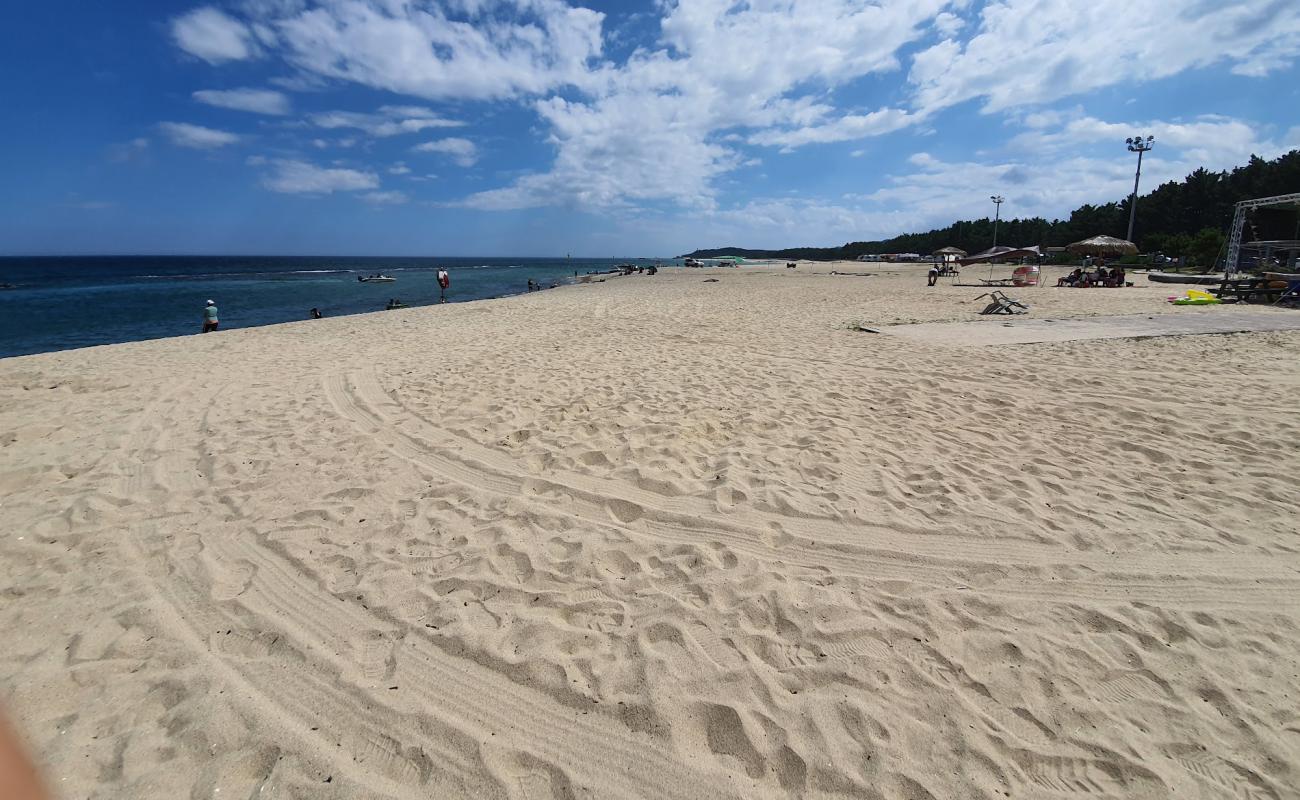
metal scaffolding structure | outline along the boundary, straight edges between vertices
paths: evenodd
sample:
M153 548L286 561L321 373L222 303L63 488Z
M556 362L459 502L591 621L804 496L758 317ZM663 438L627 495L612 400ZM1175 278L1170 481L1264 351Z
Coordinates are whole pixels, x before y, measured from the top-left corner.
M1248 212L1257 208L1273 206L1293 205L1300 206L1300 192L1278 196L1240 201L1235 206L1235 212L1229 238L1227 255L1225 263L1225 279L1239 272L1238 265L1242 244L1242 235Z

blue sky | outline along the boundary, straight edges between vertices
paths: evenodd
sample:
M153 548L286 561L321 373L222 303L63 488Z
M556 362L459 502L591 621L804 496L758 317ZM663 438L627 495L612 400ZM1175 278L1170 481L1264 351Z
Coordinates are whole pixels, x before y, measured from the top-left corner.
M553 0L237 0L209 3L48 2L8 4L0 54L6 122L0 129L6 168L0 195L0 253L173 253L664 256L702 247L831 245L925 229L991 214L990 193L1006 196L1003 216L1060 216L1082 203L1121 199L1131 188L1134 161L1123 140L1136 132L1157 137L1143 164L1144 190L1203 166L1221 169L1300 147L1300 3L1273 0L1133 2L1057 0L850 2L846 0L597 2L580 5Z

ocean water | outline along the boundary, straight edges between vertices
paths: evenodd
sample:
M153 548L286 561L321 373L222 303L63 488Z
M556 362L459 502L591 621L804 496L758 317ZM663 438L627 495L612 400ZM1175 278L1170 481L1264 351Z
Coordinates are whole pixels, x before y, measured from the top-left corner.
M530 278L545 287L572 281L573 274L608 270L616 263L673 263L654 259L637 260L510 258L250 257L14 257L0 258L0 285L9 284L14 288L0 288L0 358L95 345L199 333L206 299L217 301L222 330L306 319L314 306L327 317L383 310L392 297L412 307L439 303L436 269L446 268L452 278L446 302L462 302L524 293ZM382 272L398 279L393 283L360 283L356 277Z

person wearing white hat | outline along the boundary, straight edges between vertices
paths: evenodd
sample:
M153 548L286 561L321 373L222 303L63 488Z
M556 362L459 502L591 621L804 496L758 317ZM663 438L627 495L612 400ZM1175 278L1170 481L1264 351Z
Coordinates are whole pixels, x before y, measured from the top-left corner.
M209 299L204 310L204 322L202 332L205 333L217 330L219 325L218 314L218 310L213 300Z

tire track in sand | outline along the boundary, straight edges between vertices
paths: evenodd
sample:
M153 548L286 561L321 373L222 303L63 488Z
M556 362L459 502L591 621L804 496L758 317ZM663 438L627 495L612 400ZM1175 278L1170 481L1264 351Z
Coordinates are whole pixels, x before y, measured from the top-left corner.
M213 536L201 543L196 554L188 550L179 559L156 519L130 523L116 541L122 556L142 587L152 623L206 666L206 672L232 689L229 695L272 739L293 744L340 778L393 798L423 798L401 779L412 774L391 760L378 759L357 744L381 742L389 722L381 719L361 699L339 691L336 680L302 668L304 659L281 628L260 623L228 602L246 593L256 574L255 562L229 560L227 570L211 567ZM154 398L138 414L126 431L123 452L130 465L119 481L119 490L128 499L169 489L151 457L160 451L179 424L167 414L168 408L194 384L186 380ZM189 520L183 516L168 516L166 525L182 528ZM335 741L331 740L331 726L348 727ZM455 773L468 773L463 765ZM344 732L349 746L343 747ZM449 757L444 763L457 764Z
M325 590L306 570L278 552L238 516L221 530L205 532L199 557L177 558L157 522L131 524L119 547L144 586L156 620L232 688L254 718L359 785L397 797L425 797L433 787L456 783L465 797L496 794L502 784L486 768L479 751L492 731L522 730L529 763L548 765L580 785L600 785L613 797L638 798L652 785L656 796L689 800L703 790L715 797L739 797L725 773L695 770L650 736L631 731L613 716L580 712L470 660L446 653L420 631L403 630L363 608ZM129 439L133 451L148 451L168 429L179 430L180 421L168 419L161 397L142 418ZM130 472L123 480L135 491L157 491L156 472ZM196 526L203 513L168 518L168 527ZM374 679L399 681L403 691L391 694ZM509 794L522 791L523 783L505 784ZM392 649L376 656L376 646L388 642Z
M1236 557L1226 563L1223 555L1186 552L1161 558L1159 554L1110 554L1074 550L1022 540L1005 542L967 536L957 529L920 528L897 524L886 526L853 519L835 520L810 516L791 516L734 507L721 516L712 502L701 497L673 497L652 492L621 482L560 470L552 471L552 478L542 479L520 473L516 462L509 454L446 431L406 408L383 391L373 370L344 376L343 390L350 386L357 400L352 406L383 431L386 427L414 443L427 458L439 458L441 449L455 454L440 458L440 466L468 468L455 476L437 469L458 482L478 475L484 488L503 493L506 489L522 494L520 486L537 492L581 493L590 499L608 498L610 514L622 523L644 518L647 508L680 524L703 519L711 525L738 526L751 532L777 530L796 537L803 545L827 546L844 545L856 553L884 555L921 562L966 567L1009 565L1032 567L1064 566L1103 572L1138 564L1134 574L1149 577L1196 575L1253 580L1264 578L1300 581L1300 572L1279 565L1276 556Z
M1277 597L1300 596L1300 573L1273 557L1212 554L1097 554L1023 542L1008 544L945 534L913 534L877 526L741 511L721 517L701 498L670 498L617 482L561 471L545 479L520 473L511 456L448 434L394 401L382 390L372 370L356 373L333 373L324 379L325 395L340 416L373 436L400 457L465 487L509 498L528 498L586 523L691 545L714 539L760 560L871 578L901 580L955 591L971 589L970 571L1002 573L1000 577L974 580L981 592L1046 602L1146 603L1187 607L1225 607L1223 586L1232 586L1231 607L1300 615L1300 603L1279 604ZM1077 580L1035 575L1054 567L1087 574Z

